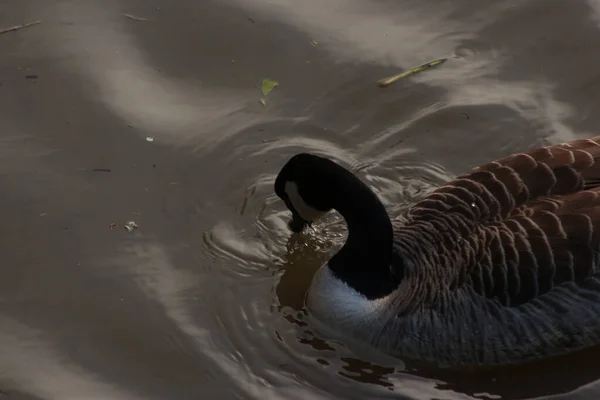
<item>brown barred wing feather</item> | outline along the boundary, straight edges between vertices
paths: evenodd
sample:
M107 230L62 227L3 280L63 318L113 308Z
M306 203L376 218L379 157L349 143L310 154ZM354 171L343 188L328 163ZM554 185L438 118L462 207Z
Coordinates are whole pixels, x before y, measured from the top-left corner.
M439 225L452 230L451 234L440 234L440 260L445 260L447 268L456 270L462 284L470 284L479 295L498 300L502 305L512 307L521 305L548 292L558 285L567 282L581 283L599 272L600 226L600 137L559 144L509 156L476 168L435 191L413 207L409 213L409 219L416 225L437 220ZM456 244L448 247L449 236Z

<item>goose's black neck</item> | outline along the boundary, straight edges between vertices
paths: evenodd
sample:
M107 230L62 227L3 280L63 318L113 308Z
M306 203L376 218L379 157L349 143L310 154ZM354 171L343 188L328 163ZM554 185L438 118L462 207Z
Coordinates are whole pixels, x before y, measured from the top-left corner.
M389 294L396 289L402 276L402 265L395 265L392 270L393 240L393 227L387 211L375 193L357 177L348 170L336 171L331 187L333 191L333 207L344 217L348 227L348 238L344 246L329 262L329 267L337 277L371 300L385 296Z

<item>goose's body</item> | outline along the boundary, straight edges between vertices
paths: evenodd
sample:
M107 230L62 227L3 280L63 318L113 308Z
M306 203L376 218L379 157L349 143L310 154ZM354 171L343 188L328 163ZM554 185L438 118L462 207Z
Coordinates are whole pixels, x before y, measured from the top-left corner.
M306 224L335 207L347 220L349 235L346 245L314 277L307 298L307 305L315 317L334 328L393 355L432 362L441 366L487 366L518 363L557 355L600 344L600 136L542 148L510 156L479 167L438 189L416 204L401 218L391 221L375 194L348 171L329 160L306 154L294 156L281 171L276 181L275 190L293 213L292 229L298 231Z

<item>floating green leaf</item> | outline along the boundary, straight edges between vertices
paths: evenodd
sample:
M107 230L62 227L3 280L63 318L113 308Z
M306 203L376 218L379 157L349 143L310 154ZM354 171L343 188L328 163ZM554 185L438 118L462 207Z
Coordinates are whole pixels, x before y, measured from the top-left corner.
M263 106L267 106L266 105L265 99L261 98L260 101L260 102Z
M263 79L261 87L261 90L264 96L268 95L273 89L279 85L278 81L274 81L269 79Z
M318 44L318 42L314 40L311 41L312 46L317 46Z
M379 81L378 84L381 87L386 87L390 85L400 79L414 74L439 65L447 61L447 58L443 58L441 59L435 60L419 66L414 68L410 70L394 76Z

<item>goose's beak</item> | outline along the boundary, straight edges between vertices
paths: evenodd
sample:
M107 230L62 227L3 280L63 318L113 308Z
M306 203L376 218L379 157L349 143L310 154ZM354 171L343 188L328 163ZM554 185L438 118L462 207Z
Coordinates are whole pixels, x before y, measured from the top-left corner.
M297 233L302 232L307 225L310 225L310 222L303 219L297 212L293 211L292 212L292 218L289 223L288 226L292 232Z

